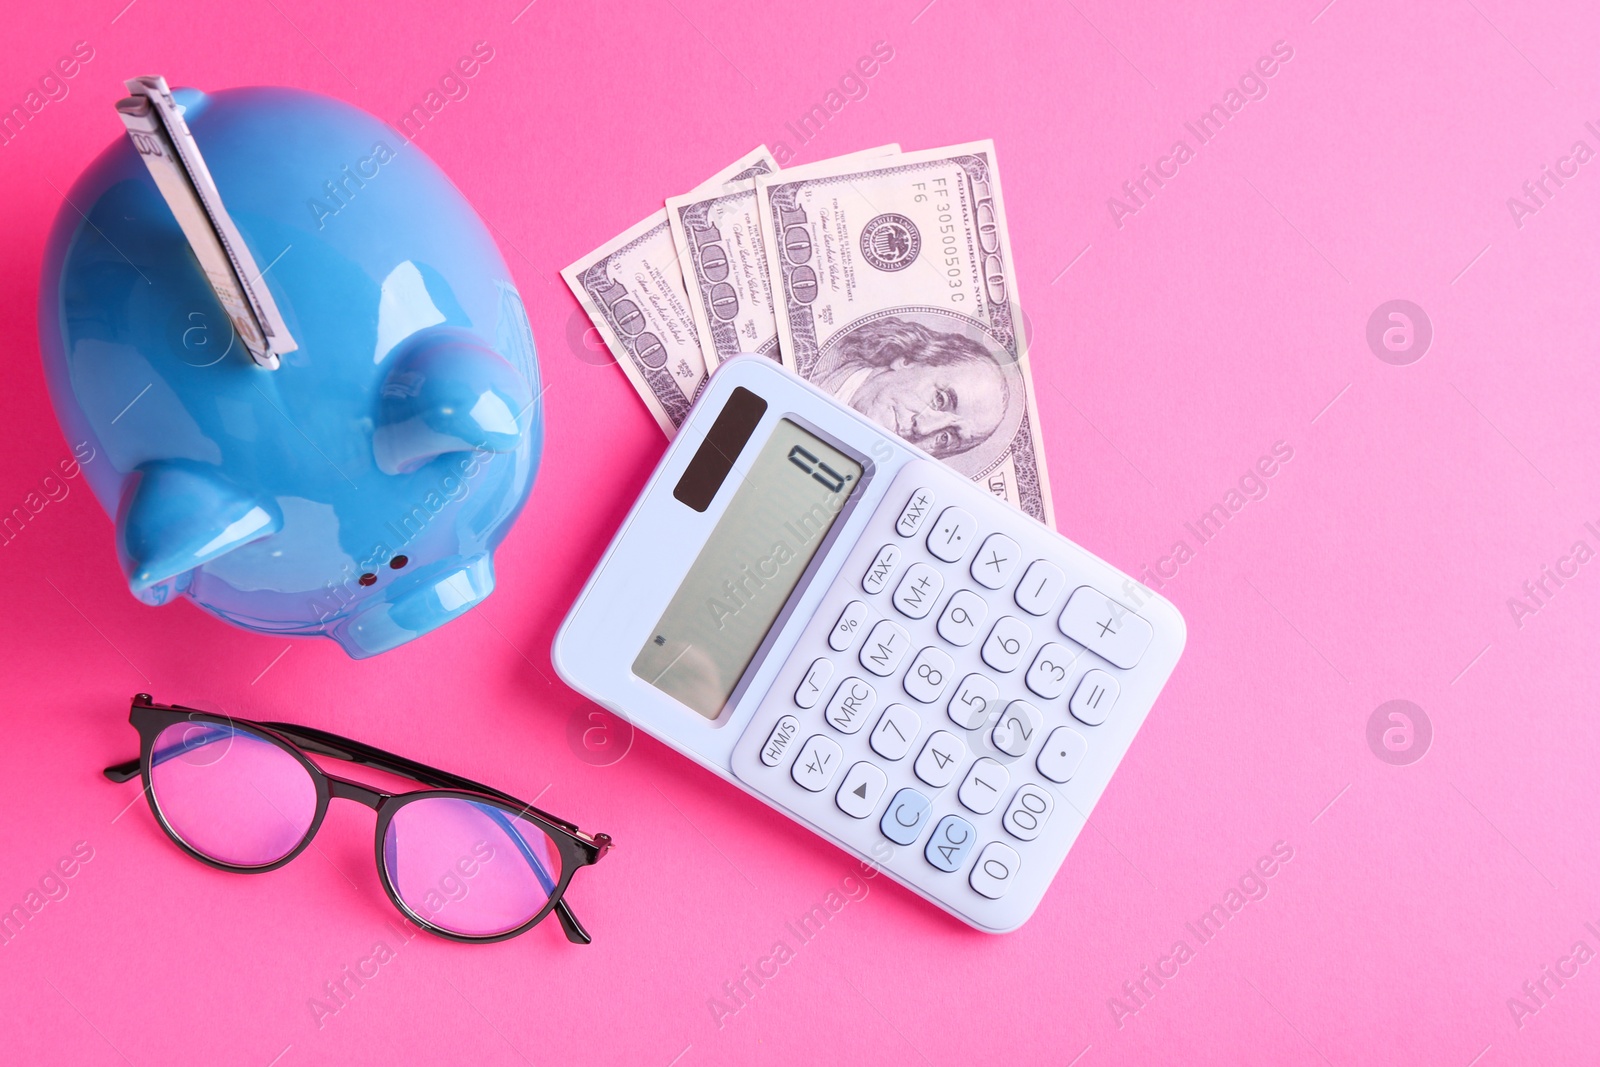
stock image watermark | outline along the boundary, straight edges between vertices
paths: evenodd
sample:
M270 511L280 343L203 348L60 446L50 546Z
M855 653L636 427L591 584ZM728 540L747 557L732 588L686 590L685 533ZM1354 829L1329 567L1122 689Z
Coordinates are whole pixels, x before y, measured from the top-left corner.
M464 100L471 92L471 82L495 56L494 48L486 41L480 40L473 44L468 54L461 57L437 80L437 86L429 88L425 94L402 115L395 127L408 142L414 140L450 103Z
M0 111L0 147L6 147L49 105L66 99L70 92L70 81L80 73L83 66L95 59L95 51L87 41L80 40L74 43L70 52L57 59L53 66L36 79L37 86L28 89L17 103Z
M9 909L0 913L0 947L7 946L31 924L36 921L47 905L65 900L70 891L70 883L95 856L94 848L86 841L78 841L73 846L70 853L60 859L40 876Z
M1550 964L1543 965L1535 978L1523 982L1520 991L1506 1000L1507 1009L1518 1031L1524 1029L1530 1019L1548 1008L1569 982L1577 978L1582 972L1582 968L1595 958L1595 950L1581 937L1571 947L1569 951ZM1588 933L1600 940L1600 929L1593 921L1585 921L1584 926Z
M70 482L78 477L84 465L92 461L98 453L85 441L73 446L73 456L57 461L56 470L42 476L36 489L28 491L19 504L0 516L0 546L9 546L50 504L63 502L71 492Z
M1270 892L1270 882L1295 856L1294 848L1285 840L1277 840L1271 847L1270 852L1259 857L1222 895L1221 900L1193 920L1184 923L1185 930L1195 943L1192 947L1188 938L1180 937L1152 965L1144 964L1135 978L1123 981L1119 994L1107 998L1107 1006L1119 1031L1124 1028L1127 1021L1148 1006L1162 989L1182 973L1182 968L1195 959L1199 951L1217 937L1227 925L1250 904L1265 900Z
M771 140L773 156L779 166L788 166L800 149L818 137L830 121L852 102L864 100L870 92L870 83L895 56L894 48L884 39L871 44L868 54L861 55L824 94L819 102L815 103L796 119L784 123L785 135L794 139L796 147L792 148L784 139Z
M1427 313L1415 302L1405 299L1392 299L1379 305L1370 315L1366 327L1366 339L1369 348L1379 360L1394 366L1406 366L1419 361L1429 350L1433 337L1433 326Z
M629 722L592 703L585 702L574 708L568 719L566 733L569 748L579 760L592 766L609 766L617 763L630 752L634 739L634 728Z
M1430 718L1420 706L1410 700L1394 699L1379 705L1369 716L1366 727L1366 738L1369 749L1382 762L1395 766L1405 766L1419 761L1429 750L1433 737L1433 728Z
M1507 597L1507 608L1519 631L1524 628L1527 619L1549 608L1554 597L1579 575L1584 564L1595 558L1595 551L1582 537L1574 542L1566 553L1556 558L1553 564L1542 564L1536 577L1524 581L1518 595ZM1584 529L1600 543L1600 530L1591 522L1585 522Z
M862 902L870 893L870 881L879 871L869 863L859 864L859 873L846 874L836 888L830 888L820 901L796 918L783 923L784 932L754 964L745 965L734 977L723 982L721 991L707 999L707 1007L719 1030L724 1028L727 1020L746 1008L764 988L781 974L783 967L795 959L799 950L816 938L849 904Z
M1150 204L1167 183L1178 177L1183 167L1197 157L1199 149L1214 140L1249 103L1264 100L1269 92L1269 83L1294 56L1294 49L1287 41L1281 39L1273 43L1269 54L1262 55L1208 108L1204 109L1192 120L1183 122L1184 129L1194 140L1193 146L1185 136L1177 138L1166 154L1157 158L1154 163L1141 165L1140 174L1122 183L1120 194L1107 198L1108 211L1117 230L1123 229L1127 218L1138 214Z

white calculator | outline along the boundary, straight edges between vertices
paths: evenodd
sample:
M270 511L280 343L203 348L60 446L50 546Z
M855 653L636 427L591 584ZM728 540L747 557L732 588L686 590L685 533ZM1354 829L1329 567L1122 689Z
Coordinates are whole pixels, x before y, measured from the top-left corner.
M1033 913L1181 655L1187 633L1180 613L1162 597L765 358L728 360L712 378L555 637L552 657L560 676L584 695L771 805L978 929L999 934L1016 929Z

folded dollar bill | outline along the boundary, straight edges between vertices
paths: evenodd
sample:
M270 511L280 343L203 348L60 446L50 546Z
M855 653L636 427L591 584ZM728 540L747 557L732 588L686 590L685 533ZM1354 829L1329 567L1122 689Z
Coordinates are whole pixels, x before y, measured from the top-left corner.
M661 209L561 272L606 344L668 437L672 438L701 389L708 372L665 208ZM708 193L720 190L726 183L744 181L778 168L766 146L760 146L698 187Z
M1043 522L1054 524L1052 506L994 146L984 141L875 159L829 160L756 177L754 184L782 362L801 376Z

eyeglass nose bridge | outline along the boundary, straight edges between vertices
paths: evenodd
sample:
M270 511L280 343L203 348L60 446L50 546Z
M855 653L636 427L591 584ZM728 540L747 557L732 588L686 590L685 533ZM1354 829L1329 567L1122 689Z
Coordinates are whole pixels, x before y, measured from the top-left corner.
M329 785L329 797L358 802L376 811L384 801L392 798L394 794L387 793L373 788L362 783L333 775L326 775Z

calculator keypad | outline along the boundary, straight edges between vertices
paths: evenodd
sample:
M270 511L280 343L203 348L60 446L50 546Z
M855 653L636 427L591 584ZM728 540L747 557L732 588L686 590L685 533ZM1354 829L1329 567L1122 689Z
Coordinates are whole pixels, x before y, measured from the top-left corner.
M1127 587L1106 578L1117 573L1018 513L978 501L939 466L918 461L901 469L789 657L751 727L763 739L754 786L877 863L883 847L892 846L888 870L964 915L994 917L998 929L1014 911L1031 912L1155 695L1147 685L1128 698L1131 674L1153 641L1152 623L1107 594ZM1005 898L1024 883L1028 900L1012 909Z

